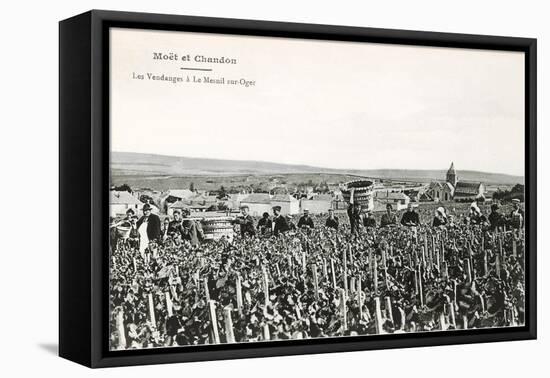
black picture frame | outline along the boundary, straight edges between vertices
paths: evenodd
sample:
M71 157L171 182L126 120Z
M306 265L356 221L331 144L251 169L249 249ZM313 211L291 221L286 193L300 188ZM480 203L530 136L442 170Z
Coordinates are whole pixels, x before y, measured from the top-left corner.
M335 26L183 16L93 10L60 22L59 27L59 187L60 217L59 234L59 356L90 367L101 367L288 355L457 344L535 339L537 334L536 279L536 216L537 212L536 143L536 39ZM109 237L105 224L108 218L109 146L109 27L131 28L311 39L516 51L525 52L525 137L526 231L526 306L527 314L525 326L506 329L482 329L425 333L284 341L273 343L230 344L110 352L107 347L108 305L108 259L104 256Z

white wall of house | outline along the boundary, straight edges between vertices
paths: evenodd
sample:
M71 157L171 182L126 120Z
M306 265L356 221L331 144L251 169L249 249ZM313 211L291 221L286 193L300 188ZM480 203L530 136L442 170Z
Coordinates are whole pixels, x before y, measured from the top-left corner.
M286 215L290 214L291 215L295 215L300 213L300 203L297 199L293 201L272 201L271 206L271 207L276 206L281 206L281 214Z
M136 215L138 215L139 216L143 205L141 204L111 204L110 207L110 216L113 217L123 216L126 215L126 211L131 208L131 209L135 211Z
M388 203L392 205L394 211L398 211L401 210L406 209L410 201L410 199L408 196L402 199L388 199L380 198L375 200L374 203L374 210L372 211L378 212L382 212L386 211L386 206Z
M249 194L243 194L239 193L237 194L231 194L229 199L227 202L228 207L231 209L239 209L242 200L249 196Z
M299 214L300 212L300 204L298 200L290 202L290 212L288 212L292 215L295 214Z
M332 201L322 201L301 199L300 202L300 212L303 212L304 208L309 210L311 214L321 214L328 213L328 211L332 206Z
M410 201L410 199L411 198L407 197L402 200L400 200L397 202L397 206L398 210L404 209L407 208L408 205Z
M263 213L266 212L272 215L272 205L270 204L249 203L245 202L241 202L241 206L247 205L249 208L249 214L253 216L262 216Z

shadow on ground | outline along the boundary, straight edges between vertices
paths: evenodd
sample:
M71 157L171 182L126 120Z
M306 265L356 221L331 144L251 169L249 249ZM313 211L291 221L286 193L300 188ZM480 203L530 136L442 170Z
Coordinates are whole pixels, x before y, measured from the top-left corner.
M42 343L38 344L38 347L47 352L51 354L58 355L58 344L56 343Z

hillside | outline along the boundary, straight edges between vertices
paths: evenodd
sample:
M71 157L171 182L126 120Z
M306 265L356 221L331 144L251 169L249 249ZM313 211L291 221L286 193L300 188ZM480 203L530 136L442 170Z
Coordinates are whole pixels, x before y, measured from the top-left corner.
M111 175L119 179L125 176L158 176L162 177L171 176L181 177L192 176L214 176L218 175L231 176L243 175L306 174L317 173L362 176L383 179L388 179L410 181L421 181L442 180L445 176L447 170L410 170L388 169L366 170L343 170L301 165L283 164L268 162L179 157L159 155L122 152L112 152L111 157ZM524 177L503 174L473 171L462 171L458 170L459 180L470 181L480 181L490 185L511 185L524 182Z

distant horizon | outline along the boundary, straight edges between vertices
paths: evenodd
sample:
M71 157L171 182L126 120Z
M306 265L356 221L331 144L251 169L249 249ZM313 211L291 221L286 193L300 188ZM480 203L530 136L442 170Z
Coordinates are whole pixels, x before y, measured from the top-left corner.
M170 158L182 158L186 159L232 161L240 162L273 164L278 165L296 167L305 167L315 169L341 171L393 171L446 171L450 168L450 164L454 162L455 169L460 179L460 172L468 172L483 173L516 177L520 178L524 178L524 175L515 174L474 169L461 169L459 164L457 169L457 161L451 161L447 167L441 168L392 168L388 167L380 168L336 168L323 166L295 163L286 163L273 161L252 159L230 159L195 156L173 155L161 153L147 152L123 151L109 151L112 153L121 153L145 155L152 155ZM307 174L312 172L303 172ZM266 175L270 175L267 172Z

